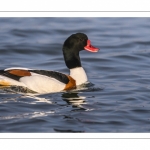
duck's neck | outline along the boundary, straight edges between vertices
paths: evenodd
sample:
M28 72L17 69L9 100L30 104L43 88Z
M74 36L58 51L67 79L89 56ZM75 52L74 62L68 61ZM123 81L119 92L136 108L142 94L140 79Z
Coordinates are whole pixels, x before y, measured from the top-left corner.
M77 51L73 49L65 48L64 46L63 50L64 58L66 65L70 70L70 76L74 79L76 80L76 85L80 85L84 83L88 80L87 77L87 76L84 69L82 68L80 59L79 55L79 51Z
M88 80L85 70L81 67L76 67L78 68L74 68L70 69L70 76L74 79L76 80L76 85L80 85L86 82L87 80L88 82Z
M81 67L81 63L79 55L79 52L78 52L71 50L69 51L68 49L64 49L63 53L65 62L67 67L70 69L78 67Z

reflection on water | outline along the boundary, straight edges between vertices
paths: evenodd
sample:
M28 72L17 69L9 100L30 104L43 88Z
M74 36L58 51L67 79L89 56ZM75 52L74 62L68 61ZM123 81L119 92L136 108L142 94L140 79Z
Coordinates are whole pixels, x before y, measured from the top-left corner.
M72 105L73 106L81 107L83 104L86 104L86 99L85 101L86 97L80 96L78 96L78 93L63 93L62 95L62 99L67 102L67 103Z
M19 93L17 94L21 93L19 94L23 95L18 98L30 98L34 100L36 100L36 102L42 102L51 104L52 103L49 98L44 98L39 96L43 94L34 93L36 92L30 90L25 87L13 86L1 86L1 94L5 92L6 95L6 91L8 93L14 94L12 93ZM84 86L81 87L83 88L78 87L78 89L74 90L70 90L70 92L63 92L62 95L62 99L67 102L67 103L72 105L74 106L78 106L78 107L85 103L86 101L85 102L86 97L80 96L79 97L77 91L89 90L88 89L88 87ZM15 99L13 98L12 98L13 100ZM91 85L93 85L92 83Z
M53 103L49 100L51 99L39 97L33 94L28 95L30 94L28 94L24 96L21 97L31 98L38 101L35 102L39 102L51 104Z
M75 89L70 90L67 92L64 91L61 96L63 100L67 102L67 104L72 104L70 105L82 108L82 104L86 104L86 97L82 96L78 96L80 95L77 93L84 92L88 92L99 91L103 89L104 88L99 88L94 86L94 84L90 82L87 82L81 85L77 86L77 88ZM43 94L39 94L25 87L17 86L0 86L1 91L9 93L17 93L22 95L21 97L31 98L35 100L37 100L37 102L41 102L50 103L50 104L52 103L48 97L48 99L46 98L38 97L38 95L42 95Z

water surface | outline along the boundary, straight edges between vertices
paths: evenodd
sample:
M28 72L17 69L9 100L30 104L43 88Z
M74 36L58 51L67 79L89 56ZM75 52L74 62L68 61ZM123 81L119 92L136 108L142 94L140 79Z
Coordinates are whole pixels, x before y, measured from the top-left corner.
M82 65L87 72L88 78L91 83L87 89L66 92L43 94L44 95L29 96L25 94L17 93L3 89L0 90L0 131L5 133L10 132L42 132L47 133L58 132L70 132L72 133L77 132L81 133L88 132L102 133L111 132L116 133L121 132L126 133L145 132L150 133L150 71L149 67L150 61L150 36L149 32L150 26L150 18L0 18L0 69L11 67L23 67L37 69L42 69L60 71L69 75L69 71L65 65L62 53L62 46L65 39L73 33L80 32L87 34L93 45L100 48L99 53L90 53L83 50L80 54Z

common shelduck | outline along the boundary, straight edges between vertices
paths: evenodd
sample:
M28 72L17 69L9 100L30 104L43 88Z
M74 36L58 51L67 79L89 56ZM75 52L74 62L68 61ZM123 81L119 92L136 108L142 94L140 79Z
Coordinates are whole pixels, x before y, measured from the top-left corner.
M70 75L67 75L59 72L46 70L38 70L26 68L21 68L17 67L4 69L5 70L0 70L0 85L3 86L18 86L25 87L35 92L40 93L45 93L58 92L66 90L70 90L76 88L76 86L80 85L88 81L87 76L84 69L82 68L80 58L78 53L82 50L86 50L92 52L97 52L99 49L91 45L91 41L88 38L86 34L82 33L75 33L77 34L73 34L66 39L63 45L63 52L64 58L66 65L70 70Z

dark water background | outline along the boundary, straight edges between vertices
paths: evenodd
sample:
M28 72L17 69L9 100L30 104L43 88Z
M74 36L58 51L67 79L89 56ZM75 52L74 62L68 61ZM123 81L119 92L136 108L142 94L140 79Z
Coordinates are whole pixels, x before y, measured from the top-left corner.
M69 74L69 71L65 65L62 54L62 45L65 39L73 33L82 32L87 34L93 45L102 49L97 53L91 53L83 51L80 54L82 64L86 71L90 82L95 84L88 89L70 92L64 92L34 96L9 92L2 89L0 91L0 132L44 132L48 133L55 132L94 132L98 133L105 132L121 132L125 133L142 132L150 132L150 71L149 67L150 63L150 18L0 18L0 70L9 67L24 67L38 69L55 70Z

